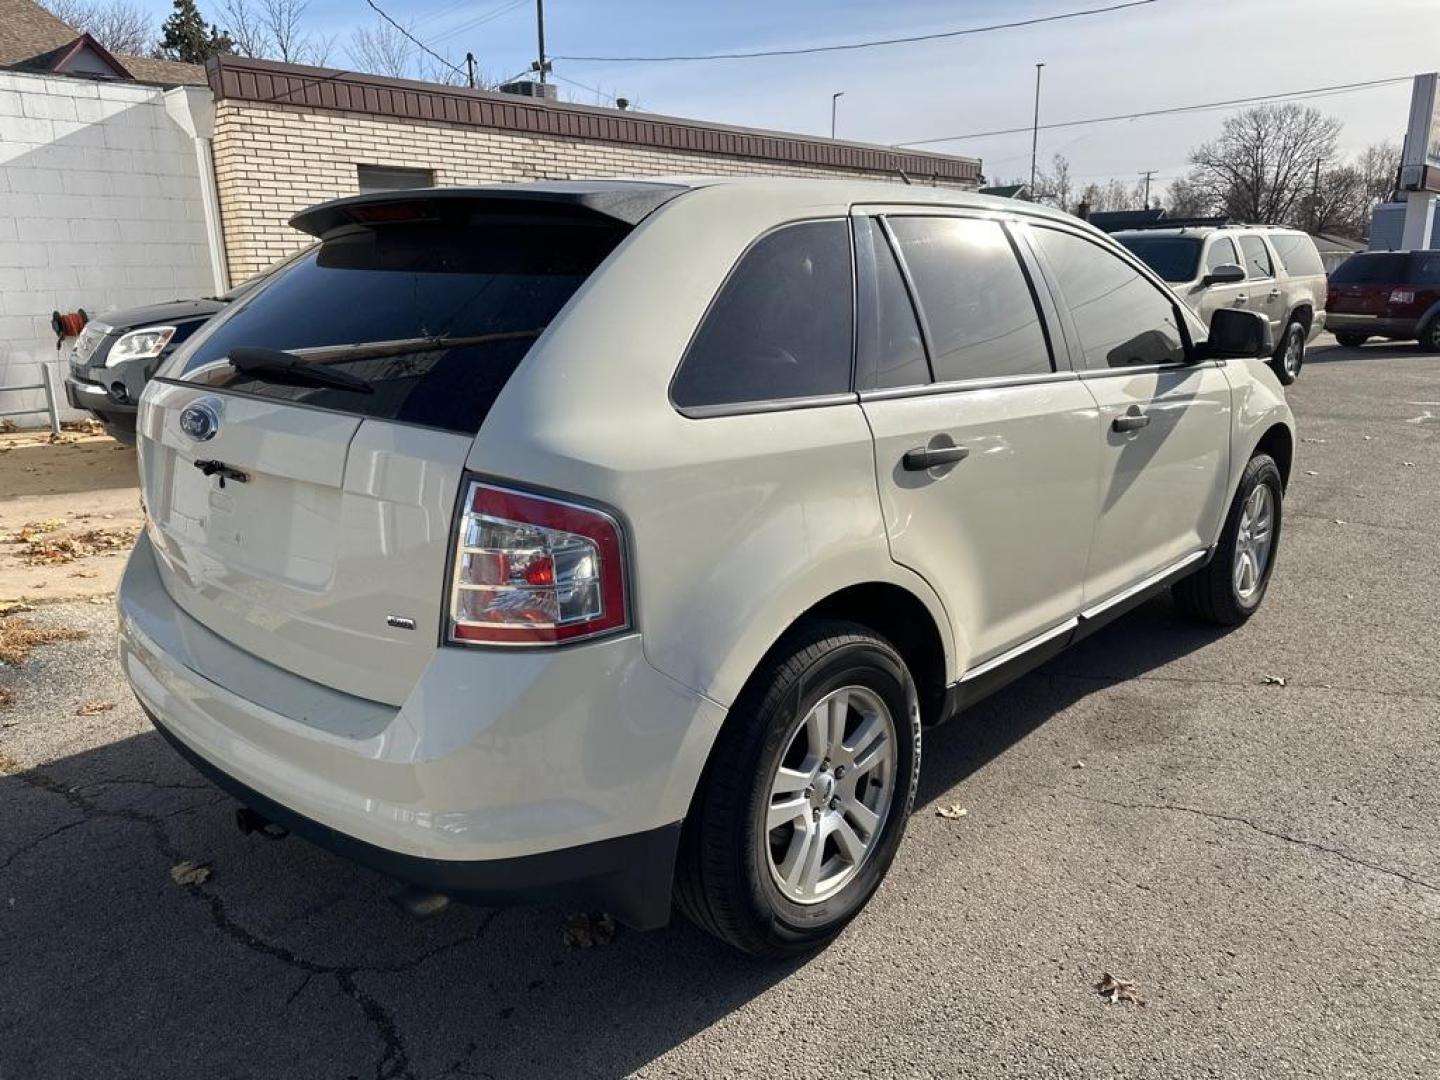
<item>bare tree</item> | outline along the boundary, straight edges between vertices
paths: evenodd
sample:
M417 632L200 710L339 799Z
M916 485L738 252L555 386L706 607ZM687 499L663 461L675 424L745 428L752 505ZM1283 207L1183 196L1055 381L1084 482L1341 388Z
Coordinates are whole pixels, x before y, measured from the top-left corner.
M1179 178L1171 182L1166 199L1167 214L1171 217L1199 217L1211 215L1216 212L1215 206L1208 195L1202 192L1185 178Z
M411 74L416 52L415 46L399 29L385 22L378 22L371 27L359 26L352 31L347 49L352 67L367 73L395 77L406 77Z
M1194 168L1186 180L1205 196L1237 220L1270 224L1303 224L1317 161L1322 169L1334 162L1341 122L1310 107L1292 103L1249 108L1226 119L1219 137L1193 150L1190 159Z
M46 0L45 7L54 15L79 30L87 32L112 53L141 54L151 51L156 35L155 28L146 14L126 0Z
M274 58L288 63L302 63L309 59L311 47L310 35L303 30L302 21L308 6L308 0L262 0L262 15Z
M261 14L249 0L224 0L221 9L221 19L237 53L243 56L261 58L269 56L271 52L270 37Z
M1393 142L1381 142L1369 146L1357 157L1356 166L1360 172L1365 195L1373 203L1388 201L1397 187L1401 155L1401 145Z

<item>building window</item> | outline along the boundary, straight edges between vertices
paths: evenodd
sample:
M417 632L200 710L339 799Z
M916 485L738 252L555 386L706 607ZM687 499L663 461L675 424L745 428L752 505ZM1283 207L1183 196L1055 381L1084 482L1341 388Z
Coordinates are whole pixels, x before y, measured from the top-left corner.
M360 164L357 167L358 192L362 194L404 190L414 188L434 187L434 175L433 170Z

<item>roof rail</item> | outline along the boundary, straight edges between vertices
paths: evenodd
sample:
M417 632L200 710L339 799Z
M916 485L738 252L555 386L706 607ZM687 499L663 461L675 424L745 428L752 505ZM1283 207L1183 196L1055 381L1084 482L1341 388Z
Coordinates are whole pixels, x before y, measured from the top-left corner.
M1168 229L1194 227L1245 227L1244 223L1233 221L1225 215L1203 217L1173 217L1161 218L1154 221L1124 225L1125 231L1156 229Z

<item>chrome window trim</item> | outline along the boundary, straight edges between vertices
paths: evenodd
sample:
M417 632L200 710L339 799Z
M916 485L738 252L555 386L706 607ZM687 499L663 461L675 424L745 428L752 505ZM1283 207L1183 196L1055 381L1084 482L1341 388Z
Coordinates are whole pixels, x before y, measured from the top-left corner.
M1081 373L1066 369L1058 371L1025 375L983 377L974 379L913 386L862 391L859 396L861 402L965 392L1049 384L1076 380Z

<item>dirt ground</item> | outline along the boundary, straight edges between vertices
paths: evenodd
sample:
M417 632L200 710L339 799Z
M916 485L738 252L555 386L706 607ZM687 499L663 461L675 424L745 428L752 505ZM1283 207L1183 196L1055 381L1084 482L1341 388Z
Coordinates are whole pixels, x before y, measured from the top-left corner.
M77 425L55 437L48 432L0 433L0 609L19 603L31 606L61 601L106 597L114 593L126 558L142 520L135 451L92 429L99 425Z

